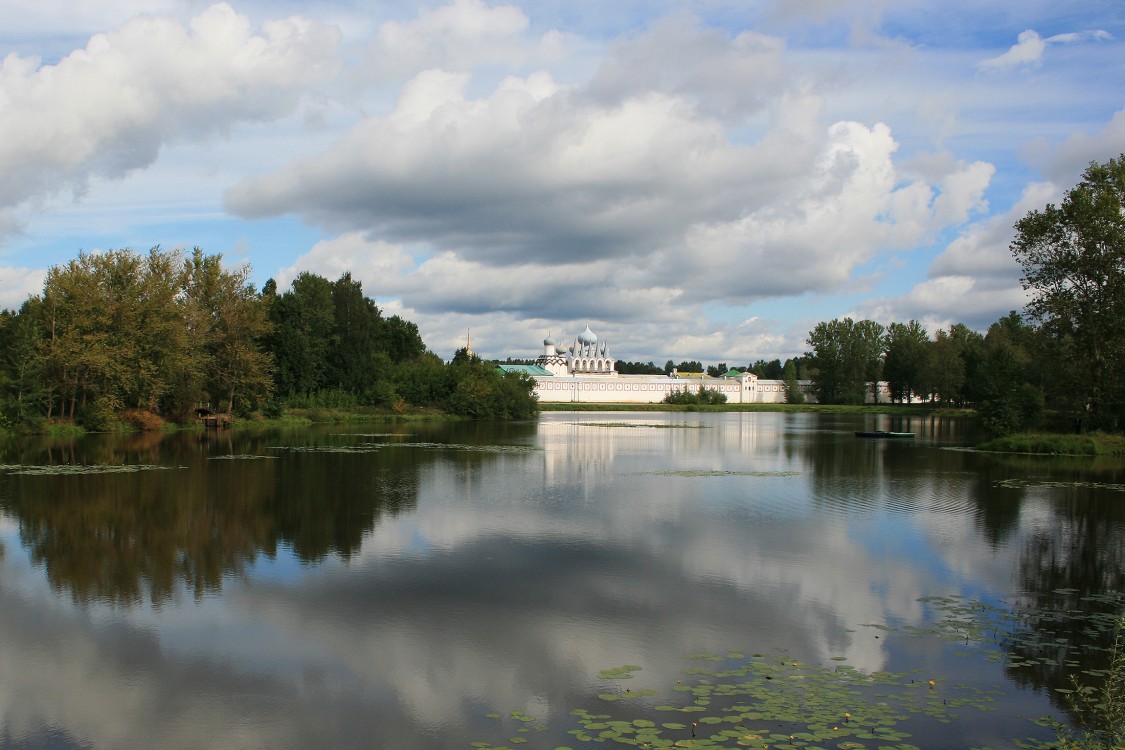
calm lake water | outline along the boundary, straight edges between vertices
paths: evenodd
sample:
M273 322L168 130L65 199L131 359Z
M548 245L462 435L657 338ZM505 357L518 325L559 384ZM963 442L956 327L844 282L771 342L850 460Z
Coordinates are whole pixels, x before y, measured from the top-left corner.
M971 423L954 419L757 413L546 413L535 423L316 427L290 432L90 437L69 443L12 442L0 459L0 748L404 748L664 746L1014 748L1016 742L1054 737L1036 718L1068 718L1058 692L1071 674L1105 665L1106 620L1121 614L1125 579L1125 471L1120 464L1016 458L970 452ZM857 440L854 431L873 428L915 431L913 441Z

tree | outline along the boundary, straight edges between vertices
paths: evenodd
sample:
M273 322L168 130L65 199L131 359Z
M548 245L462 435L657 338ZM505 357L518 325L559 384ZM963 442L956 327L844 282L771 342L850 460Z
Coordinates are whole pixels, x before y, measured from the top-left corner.
M822 403L861 404L866 400L866 383L877 381L881 370L884 326L869 320L855 322L850 318L818 323L810 333L807 342L813 349L808 355L816 372L813 378L818 401Z
M372 360L380 328L383 323L380 311L373 301L364 296L361 283L352 279L351 274L346 272L330 286L334 309L333 322L333 337L334 345L327 356L327 367L323 386L339 388L354 394L362 394L370 390L380 375Z
M379 332L379 348L394 362L408 361L422 356L426 350L417 325L398 316L394 315L383 320Z
M312 394L325 386L329 375L329 354L334 350L335 310L332 283L320 276L303 271L292 282L291 289L278 297L270 309L270 317L275 329L269 339L269 346L276 360L275 381L279 394L284 396Z
M155 246L144 258L127 249L94 254L80 253L77 259L48 270L42 298L43 353L45 376L50 396L47 404L48 418L52 415L55 395L61 396L60 416L79 417L87 427L106 428L122 406L154 411L179 374L192 367L179 288L180 273L178 253L165 253Z
M0 313L0 404L3 408L3 417L11 424L22 427L32 424L43 417L46 405L47 391L44 382L43 358L40 353L42 338L42 302L38 297L33 297L26 300L17 314L6 310Z
M234 411L237 403L243 411L265 404L273 390L273 358L262 346L271 329L266 307L249 281L249 268L245 266L230 272L222 268L221 255L206 255L197 247L184 264L183 297L188 307L193 329L193 337L199 348L196 356L205 390L218 400L221 396L229 414Z
M888 326L885 338L884 378L887 381L892 401L908 403L915 396L925 392L921 385L930 341L929 334L918 321L912 320L907 323L892 323Z
M1076 414L1086 414L1094 427L1118 428L1125 413L1125 374L1121 371L1125 358L1125 170L1125 154L1104 163L1090 163L1078 185L1068 191L1060 205L1048 204L1043 211L1033 210L1015 224L1016 235L1009 248L1023 270L1022 285L1032 295L1025 311L1055 343L1056 351L1066 352L1071 359L1058 364L1075 366L1060 376L1073 378L1074 387L1060 406Z
M647 363L635 362L626 362L618 359L615 363L615 371L621 374L664 374L666 371L657 366L651 361Z
M748 371L754 373L758 378L768 380L779 380L784 378L784 369L780 359L775 359L771 361L767 361L760 359L749 366Z
M984 358L981 370L977 409L982 425L990 434L1000 435L1034 427L1042 417L1044 402L1043 391L1028 379L1034 374L1035 329L1025 324L1019 314L1014 311L991 325L984 339Z
M798 370L796 360L791 359L787 361L783 370L783 377L786 396L786 403L793 404L801 404L805 403L805 395L798 381Z

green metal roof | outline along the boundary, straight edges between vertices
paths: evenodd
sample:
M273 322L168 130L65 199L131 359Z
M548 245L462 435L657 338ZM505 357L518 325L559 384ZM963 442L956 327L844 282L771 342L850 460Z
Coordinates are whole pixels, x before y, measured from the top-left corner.
M551 372L538 365L501 364L497 365L503 372L518 372L533 376L552 376Z

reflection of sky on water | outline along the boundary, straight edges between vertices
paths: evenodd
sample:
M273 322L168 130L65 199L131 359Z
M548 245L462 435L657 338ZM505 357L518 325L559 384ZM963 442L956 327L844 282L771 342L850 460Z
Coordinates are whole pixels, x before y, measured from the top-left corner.
M44 585L42 570L29 565L12 519L0 520L6 555L0 562L0 716L15 746L53 730L94 747L371 747L428 748L466 745L488 711L521 709L546 721L561 718L599 689L598 670L628 662L645 666L634 687L668 688L681 675L683 654L738 647L822 663L840 655L867 672L938 657L862 626L868 623L920 625L928 613L918 597L936 594L1006 597L1012 594L1019 546L984 544L962 488L970 472L891 477L880 462L900 448L836 446L835 471L820 473L815 441L825 436L791 415L626 416L545 414L537 431L537 451L427 461L417 471L417 504L408 512L381 518L350 558L303 564L286 544L224 581L221 595L184 596L158 607L76 606ZM1035 497L1019 523L1040 524L1050 512ZM647 426L608 426L618 420Z

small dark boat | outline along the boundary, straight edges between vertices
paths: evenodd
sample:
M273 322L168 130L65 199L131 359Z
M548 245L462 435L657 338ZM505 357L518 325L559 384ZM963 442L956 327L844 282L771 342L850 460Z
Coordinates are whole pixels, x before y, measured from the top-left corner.
M854 436L864 438L913 438L915 433L909 432L900 432L879 430L873 431L856 431Z

